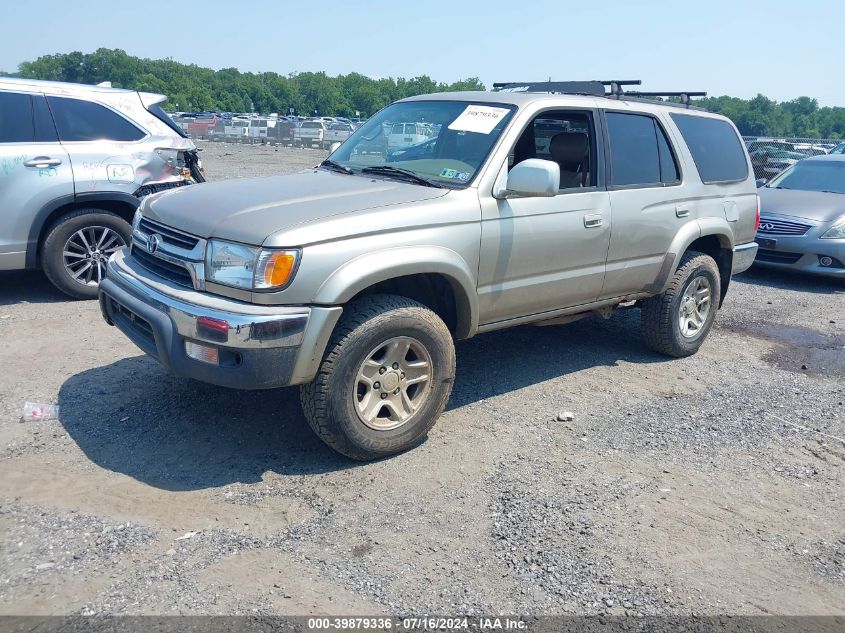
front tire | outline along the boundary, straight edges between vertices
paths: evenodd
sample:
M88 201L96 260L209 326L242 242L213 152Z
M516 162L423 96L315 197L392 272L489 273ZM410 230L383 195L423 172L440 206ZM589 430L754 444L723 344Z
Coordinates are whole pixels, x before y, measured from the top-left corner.
M41 254L41 263L47 277L58 289L74 298L92 299L97 297L98 286L105 273L105 266L108 259L115 251L129 243L132 228L125 220L113 213L98 209L82 209L62 217L52 225L42 243Z
M683 257L666 290L661 294L641 302L641 326L643 338L648 346L655 351L673 357L684 357L696 353L708 334L714 321L721 293L719 272L716 262L709 255L689 250Z
M455 374L455 353L451 335L444 322L433 312L418 302L397 295L372 295L352 304L347 308L328 345L326 354L315 379L301 388L301 403L308 423L321 440L341 454L356 460L371 460L401 452L418 444L434 424L444 409L450 394Z

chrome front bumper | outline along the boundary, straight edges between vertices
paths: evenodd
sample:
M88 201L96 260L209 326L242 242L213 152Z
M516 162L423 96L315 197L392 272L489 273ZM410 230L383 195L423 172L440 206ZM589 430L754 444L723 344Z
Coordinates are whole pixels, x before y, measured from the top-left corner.
M257 306L182 287L157 276L135 263L122 249L109 260L106 277L100 285L100 305L105 321L116 326L142 350L155 358L172 373L223 386L244 389L272 388L307 382L315 375L331 332L341 313L341 307L281 306ZM187 355L185 342L197 343L217 349L219 358L217 364L202 362Z

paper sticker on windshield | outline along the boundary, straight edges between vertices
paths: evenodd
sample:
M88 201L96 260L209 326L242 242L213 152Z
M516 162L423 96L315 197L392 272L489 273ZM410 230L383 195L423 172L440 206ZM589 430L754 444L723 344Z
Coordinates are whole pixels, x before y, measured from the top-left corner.
M508 114L509 110L505 108L476 105L469 105L448 127L450 130L488 134L492 131L501 120Z
M445 178L452 179L456 179L464 182L468 181L470 177L470 173L466 172L462 172L454 169L445 168L440 172L440 177Z

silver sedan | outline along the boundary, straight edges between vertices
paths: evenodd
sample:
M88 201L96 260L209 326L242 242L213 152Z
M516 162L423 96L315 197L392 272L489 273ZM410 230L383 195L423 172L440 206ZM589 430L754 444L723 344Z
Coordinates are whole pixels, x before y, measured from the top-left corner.
M759 264L836 277L845 279L845 155L825 155L802 160L784 171L760 189L760 223L756 238L759 248L755 264Z

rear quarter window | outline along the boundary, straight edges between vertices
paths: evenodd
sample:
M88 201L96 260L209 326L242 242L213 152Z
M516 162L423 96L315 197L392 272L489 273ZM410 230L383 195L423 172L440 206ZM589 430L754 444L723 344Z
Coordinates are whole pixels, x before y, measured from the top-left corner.
M748 165L742 143L735 130L727 121L706 117L672 113L671 117L677 126L692 156L702 181L706 184L743 181L748 177Z
M64 142L106 140L125 142L141 140L145 135L143 131L119 115L104 106L88 101L70 98L48 96L47 99L56 124L60 140Z

